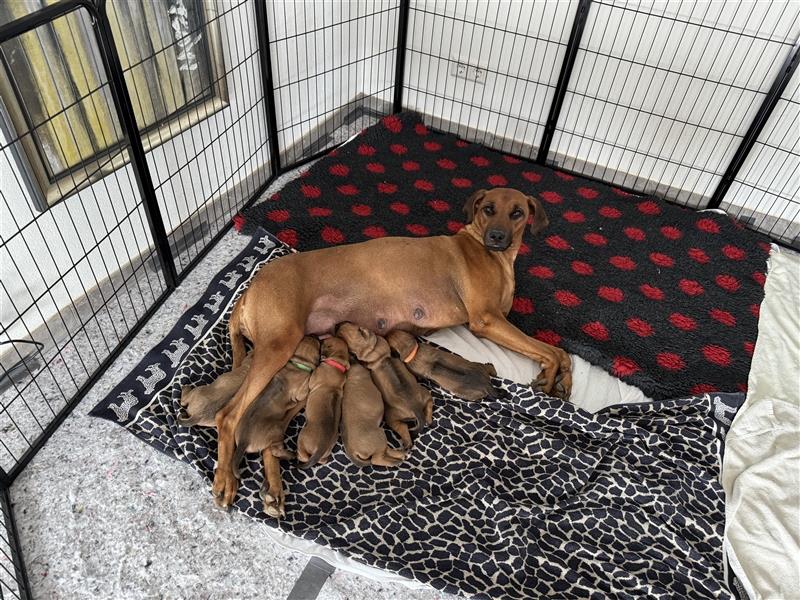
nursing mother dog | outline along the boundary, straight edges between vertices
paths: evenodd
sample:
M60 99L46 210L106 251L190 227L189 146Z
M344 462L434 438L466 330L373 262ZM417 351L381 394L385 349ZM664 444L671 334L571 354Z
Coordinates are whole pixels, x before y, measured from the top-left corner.
M242 415L289 359L304 335L332 333L337 323L349 321L383 336L396 328L417 334L466 323L473 333L524 355L541 364L543 373L537 383L544 392L568 399L572 383L570 358L564 351L527 336L507 321L515 286L513 266L529 219L534 234L549 223L539 200L513 189L478 190L465 203L468 224L455 235L423 238L386 237L355 244L287 255L265 265L234 307L229 323L235 369L246 359L244 337L253 343L251 367L237 394L215 417L218 434L218 462L212 489L216 503L225 508L233 502L239 485L232 464L235 431Z

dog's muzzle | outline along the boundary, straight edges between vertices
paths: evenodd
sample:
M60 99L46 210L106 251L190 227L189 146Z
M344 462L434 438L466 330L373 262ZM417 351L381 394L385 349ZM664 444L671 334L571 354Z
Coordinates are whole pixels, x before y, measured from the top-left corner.
M487 249L494 251L505 251L510 246L511 236L509 232L499 229L491 229L486 231L484 238L484 244Z

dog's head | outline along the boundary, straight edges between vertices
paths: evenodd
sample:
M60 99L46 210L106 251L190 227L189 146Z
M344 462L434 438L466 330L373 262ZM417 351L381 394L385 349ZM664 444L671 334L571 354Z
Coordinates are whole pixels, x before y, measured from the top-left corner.
M321 350L321 361L328 359L333 359L345 367L349 367L349 353L348 346L342 338L333 336L327 338L322 341Z
M479 190L470 196L464 207L468 223L482 240L486 249L494 251L505 251L511 246L519 247L526 225L530 220L530 231L535 234L548 225L549 221L540 201L535 196L527 196L520 191L509 188L494 188L490 190Z
M345 341L349 349L360 361L371 362L390 355L390 349L386 340L368 329L348 322L343 322L337 328L336 335Z
M309 336L305 336L301 341L295 351L294 356L306 364L314 366L318 365L320 361L320 343L315 337Z
M417 341L415 337L409 333L401 330L393 330L386 336L386 340L395 355L403 360L411 354L417 346Z

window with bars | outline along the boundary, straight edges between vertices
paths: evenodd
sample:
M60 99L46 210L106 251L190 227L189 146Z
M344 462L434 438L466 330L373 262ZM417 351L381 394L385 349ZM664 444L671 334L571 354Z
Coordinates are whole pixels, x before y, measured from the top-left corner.
M0 45L0 97L6 144L18 143L17 159L28 178L32 201L41 211L107 175L127 162L128 157L88 15L80 10ZM145 149L150 149L170 139L228 105L216 4L199 0L109 0L108 7L109 18ZM18 0L14 2L0 2L0 23L12 21L55 0Z

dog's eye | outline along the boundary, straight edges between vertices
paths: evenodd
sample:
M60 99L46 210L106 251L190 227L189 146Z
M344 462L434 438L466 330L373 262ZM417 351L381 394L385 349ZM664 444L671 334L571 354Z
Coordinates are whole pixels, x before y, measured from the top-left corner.
M513 219L518 219L522 217L523 215L523 211L516 209L511 213L510 217Z
M483 208L483 212L488 216L492 216L495 214L495 210L493 206L489 205Z

